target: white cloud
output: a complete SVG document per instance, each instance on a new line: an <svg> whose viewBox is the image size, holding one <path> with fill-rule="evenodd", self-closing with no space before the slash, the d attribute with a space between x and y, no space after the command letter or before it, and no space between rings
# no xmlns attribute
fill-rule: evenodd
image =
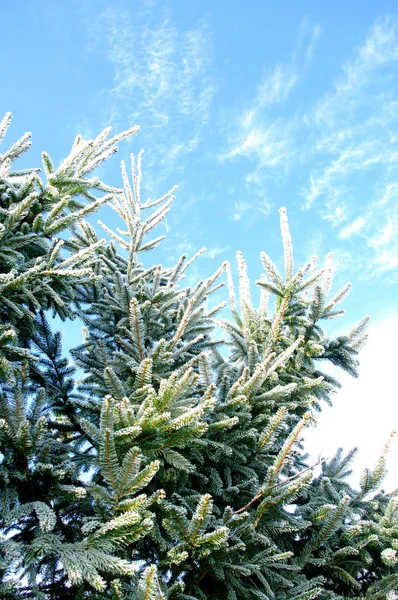
<svg viewBox="0 0 398 600"><path fill-rule="evenodd" d="M321 28L318 23L313 27L307 25L307 31L309 28L310 34L310 39L308 44L306 50L305 54L307 61L311 61L313 57L314 51L321 33Z"/></svg>
<svg viewBox="0 0 398 600"><path fill-rule="evenodd" d="M245 200L238 200L234 202L233 209L233 221L239 221L246 217L246 222L255 222L258 217L258 212L266 216L270 213L271 205L266 198L253 198L249 201Z"/></svg>
<svg viewBox="0 0 398 600"><path fill-rule="evenodd" d="M385 185L380 197L369 208L369 213L375 225L372 234L369 238L368 245L373 252L371 264L376 273L381 272L381 273L390 272L390 276L398 278L398 205L396 198L398 191L398 183L393 181Z"/></svg>
<svg viewBox="0 0 398 600"><path fill-rule="evenodd" d="M342 384L342 389L336 394L332 408L326 407L318 418L318 427L308 430L306 437L306 448L315 459L320 452L325 456L333 456L339 445L348 451L356 445L360 449L354 464L355 468L353 479L356 483L364 467L373 467L392 431L398 429L398 389L395 379L397 354L396 349L396 340L398 336L398 317L394 316L370 325L368 345L360 353L359 379L354 379L345 374L333 373ZM387 489L395 489L398 484L398 442L397 438L388 458L389 474L384 484Z"/></svg>
<svg viewBox="0 0 398 600"><path fill-rule="evenodd" d="M221 157L222 160L238 160L243 158L251 162L245 183L253 189L263 189L271 183L278 185L296 168L309 173L308 185L303 190L305 208L311 208L315 203L322 217L338 230L340 239L345 240L365 229L368 236L363 252L376 245L374 229L386 227L387 215L380 209L398 194L398 186L394 181L396 172L398 179L398 97L394 80L398 55L398 21L384 19L375 24L362 44L342 68L342 75L329 92L309 110L300 114L292 112L287 102L294 90L303 80L320 33L320 27L304 21L299 32L299 40L290 62L277 64L267 69L258 86L253 100L230 126L227 147ZM376 256L368 256L367 268L377 271L395 265L391 247L385 247ZM234 204L233 219L239 220L255 207L253 202L239 201ZM374 191L386 179L393 182L386 185L384 195L375 206ZM358 191L362 186L365 175L374 182L366 191L365 197ZM360 209L362 216L356 217Z"/></svg>
<svg viewBox="0 0 398 600"><path fill-rule="evenodd" d="M358 132L356 139L348 145L344 144L338 149L336 144L336 158L333 158L331 162L316 174L312 173L310 176L310 185L306 195L306 206L308 209L318 197L324 195L329 197L331 191L338 189L342 186L347 187L351 178L358 172L363 171L367 171L374 167L380 166L387 167L397 164L398 158L398 145L395 147L388 143L382 132L378 139L360 139L366 135L366 131Z"/></svg>
<svg viewBox="0 0 398 600"><path fill-rule="evenodd" d="M234 147L223 155L222 159L233 158L237 156L256 157L260 162L262 167L267 167L271 168L276 166L283 162L291 152L289 141L283 128L283 125L276 121L265 128L258 126L247 127L242 133L239 139L236 139Z"/></svg>
<svg viewBox="0 0 398 600"><path fill-rule="evenodd" d="M317 162L324 165L311 171L310 182L306 194L306 207L311 206L314 201L322 196L328 196L331 190L344 186L359 172L369 172L381 166L384 170L396 167L398 156L398 129L397 125L398 103L393 78L398 58L398 36L397 25L394 20L384 19L376 24L354 57L343 66L343 75L334 86L333 91L327 94L304 119L312 132Z"/></svg>
<svg viewBox="0 0 398 600"><path fill-rule="evenodd" d="M278 64L270 74L266 74L258 87L257 96L255 103L255 110L258 110L285 101L296 84L298 79L298 75L294 70L292 65L288 65Z"/></svg>
<svg viewBox="0 0 398 600"><path fill-rule="evenodd" d="M392 220L388 220L384 227L382 228L378 234L373 237L370 241L370 246L378 247L383 246L392 240L398 232L398 221L397 221L390 219Z"/></svg>
<svg viewBox="0 0 398 600"><path fill-rule="evenodd" d="M358 263L358 277L377 276L389 271L389 277L398 266L398 211L395 207L398 199L398 94L397 90L398 54L398 19L381 19L371 29L363 41L343 65L341 75L326 94L314 102L312 107L299 113L289 101L293 92L309 76L306 70L321 30L303 21L299 36L299 41L290 61L269 67L258 85L253 99L233 122L228 130L229 138L222 159L238 161L243 158L249 166L245 181L250 190L250 201L240 199L233 204L233 220L248 219L260 209L265 215L270 210L268 201L265 207L252 199L260 189L271 197L270 186L276 195L287 181L299 187L304 198L303 207L307 209L313 208L337 231L341 256L348 256L343 244L355 235L361 234L355 259Z"/></svg>
<svg viewBox="0 0 398 600"><path fill-rule="evenodd" d="M308 138L313 141L313 151L303 148L301 155L310 169L308 185L304 193L304 207L308 209L316 203L320 214L339 230L340 240L346 240L360 231L366 234L366 242L358 259L361 264L361 272L374 275L396 271L398 267L398 211L396 207L398 192L398 99L396 77L398 57L398 19L384 19L376 23L351 60L344 63L342 76L328 93L302 119L307 128ZM360 210L362 216L355 218Z"/></svg>
<svg viewBox="0 0 398 600"><path fill-rule="evenodd" d="M395 247L391 248L384 249L378 254L374 260L374 264L378 267L380 271L398 271L398 246L396 243ZM395 278L398 276L395 272Z"/></svg>
<svg viewBox="0 0 398 600"><path fill-rule="evenodd" d="M142 97L140 104L145 107L153 119L157 120L161 125L168 122L170 113L177 110L198 122L206 122L212 94L209 85L204 81L206 68L206 47L205 32L199 29L180 34L171 23L166 20L156 28L145 26L136 31L125 24L121 28L121 24L112 13L106 21L110 26L108 30L108 39L110 46L110 57L115 67L115 82L113 93L126 101L132 101L135 95Z"/></svg>
<svg viewBox="0 0 398 600"><path fill-rule="evenodd" d="M172 22L167 6L157 3L156 10L150 9L141 0L133 13L122 13L111 5L90 23L91 49L102 52L112 67L113 75L104 93L108 93L112 124L137 122L141 127L141 138L149 142L154 149L151 154L157 162L172 163L177 159L180 165L182 155L194 149L208 121L215 90L215 84L210 74L211 54L210 38L204 24L185 30Z"/></svg>
<svg viewBox="0 0 398 600"><path fill-rule="evenodd" d="M324 207L323 218L330 222L330 223L333 228L340 228L342 224L348 220L348 215L349 209L347 205L343 200L344 194L340 191L335 189L331 191L330 197L325 201Z"/></svg>
<svg viewBox="0 0 398 600"><path fill-rule="evenodd" d="M183 143L176 142L175 144L171 146L164 160L174 162L176 158L182 154L191 152L197 148L198 144L198 137L196 137Z"/></svg>
<svg viewBox="0 0 398 600"><path fill-rule="evenodd" d="M228 247L216 247L208 249L207 249L205 254L204 256L209 258L212 259L213 259L222 254L228 250Z"/></svg>
<svg viewBox="0 0 398 600"><path fill-rule="evenodd" d="M365 221L363 217L359 216L351 223L345 227L340 231L339 236L340 238L347 239L356 234L362 229L365 223Z"/></svg>
<svg viewBox="0 0 398 600"><path fill-rule="evenodd" d="M241 157L251 158L256 164L256 185L264 185L264 173L277 168L285 168L290 165L297 153L294 138L298 124L294 118L276 118L274 114L275 108L284 105L299 82L303 71L308 65L311 60L317 40L320 34L320 26L303 22L299 35L299 39L293 52L290 61L266 68L257 88L253 99L240 114L231 121L228 131L227 149L220 156L221 160L234 159Z"/></svg>
<svg viewBox="0 0 398 600"><path fill-rule="evenodd" d="M380 205L385 205L390 202L390 201L395 199L398 198L398 182L393 182L385 185L384 190L379 201Z"/></svg>
<svg viewBox="0 0 398 600"><path fill-rule="evenodd" d="M345 111L345 117L350 118L358 112L357 102L358 96L368 86L372 87L381 79L380 69L394 62L398 58L397 27L395 20L383 19L374 25L369 35L363 44L358 50L354 59L347 61L343 67L344 76L335 85L334 90L316 105L313 117L318 124L327 125L334 128L336 118L340 120L342 111Z"/></svg>

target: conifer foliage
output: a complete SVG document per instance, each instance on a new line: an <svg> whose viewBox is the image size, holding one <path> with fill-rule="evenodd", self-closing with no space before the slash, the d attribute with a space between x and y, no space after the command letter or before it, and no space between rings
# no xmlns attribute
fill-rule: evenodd
<svg viewBox="0 0 398 600"><path fill-rule="evenodd" d="M0 598L22 600L110 599L119 600L297 600L353 598L376 599L394 598L398 587L398 506L396 495L381 491L387 448L373 470L365 470L358 491L348 483L353 452L309 464L301 443L304 432L340 384L321 369L328 361L356 376L358 351L366 338L367 317L346 335L331 339L325 330L326 321L341 315L340 303L349 291L348 285L332 296L332 259L319 269L314 258L295 271L286 209L280 211L285 266L282 274L268 255L261 253L260 306L253 306L245 259L237 253L238 279L235 287L230 265L224 262L214 274L191 287L184 286L184 276L194 260L183 255L175 266L143 266L143 257L164 239L153 232L164 220L174 199L174 189L157 200L141 199L141 153L129 168L122 162L123 190L111 188L90 173L116 151L118 142L136 132L136 127L113 138L109 128L92 141L76 137L71 153L57 168L45 152L40 169L14 170L14 161L31 145L28 133L0 156ZM73 362L63 355L60 335L53 326L54 315L66 322L78 318L83 326L83 339L72 351ZM100 221L96 230L84 218L107 204L113 208L122 226L113 229ZM10 114L0 123L0 139L6 135ZM228 303L211 302L219 297L226 282ZM216 327L225 335L216 339Z"/></svg>

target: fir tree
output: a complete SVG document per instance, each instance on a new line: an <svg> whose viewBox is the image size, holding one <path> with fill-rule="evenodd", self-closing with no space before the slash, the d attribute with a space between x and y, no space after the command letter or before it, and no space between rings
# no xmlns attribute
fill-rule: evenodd
<svg viewBox="0 0 398 600"><path fill-rule="evenodd" d="M174 189L157 200L141 200L141 154L132 161L131 174L122 162L123 190L111 188L89 173L114 152L119 141L136 132L136 127L111 139L109 129L88 142L78 137L68 158L56 169L48 155L43 153L44 181L37 170L13 171L13 163L30 145L28 134L0 157L0 399L1 505L0 594L3 598L27 599L202 600L297 600L353 598L372 599L393 598L398 588L398 512L396 496L381 490L387 447L373 470L365 470L358 491L347 482L354 451L310 464L302 448L303 433L340 384L321 369L328 361L357 376L357 354L366 338L367 317L345 336L332 337L326 332L327 320L344 314L339 305L349 291L348 285L332 296L332 259L319 269L314 258L295 272L286 209L280 211L285 266L281 274L267 253L261 255L264 271L257 282L261 292L259 307L253 306L245 259L238 252L238 291L228 262L194 287L184 287L185 273L196 258L183 255L174 267L143 267L143 253L154 249L164 238L153 233L172 207ZM53 331L52 316L82 320L84 340L72 350L74 364L62 355L61 334ZM107 202L120 218L122 227L114 230L99 221L106 240L84 218ZM227 283L229 301L211 307L210 297ZM0 137L5 135L10 115L0 124ZM224 339L215 339L216 325L224 332Z"/></svg>

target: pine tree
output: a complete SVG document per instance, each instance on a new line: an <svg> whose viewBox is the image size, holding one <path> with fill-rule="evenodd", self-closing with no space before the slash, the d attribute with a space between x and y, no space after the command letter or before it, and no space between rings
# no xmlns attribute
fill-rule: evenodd
<svg viewBox="0 0 398 600"><path fill-rule="evenodd" d="M285 272L280 274L270 257L263 252L259 307L253 306L245 258L238 252L238 292L234 285L231 266L224 262L212 276L191 287L184 286L185 273L197 256L180 258L176 265L143 267L143 255L163 241L152 232L164 220L174 199L174 189L157 200L141 200L141 154L132 159L131 174L122 162L123 190L109 187L89 173L113 154L119 141L136 132L136 127L112 138L108 128L94 140L76 139L71 153L57 169L43 152L44 181L36 169L13 171L13 163L31 144L28 133L0 157L0 461L1 546L0 551L0 597L12 599L208 600L296 600L353 598L372 599L394 598L398 588L398 496L381 490L388 445L373 470L365 470L358 491L348 481L354 451L310 464L302 446L303 433L340 385L321 369L326 360L357 376L358 352L366 339L367 317L346 335L333 338L326 332L327 320L344 314L339 305L349 291L348 285L332 296L332 256L319 270L314 258L295 272L286 209L280 210ZM73 363L63 355L60 333L54 331L52 316L83 323L83 341L72 350ZM114 229L100 222L105 239L84 218L106 203L114 209L123 227ZM218 296L226 282L228 302L211 306L211 294ZM4 136L10 120L9 114L0 124L0 138ZM216 340L216 325L225 335Z"/></svg>

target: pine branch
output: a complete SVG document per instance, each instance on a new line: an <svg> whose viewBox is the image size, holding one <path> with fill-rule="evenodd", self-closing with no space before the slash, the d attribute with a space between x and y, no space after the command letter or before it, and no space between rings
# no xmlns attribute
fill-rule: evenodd
<svg viewBox="0 0 398 600"><path fill-rule="evenodd" d="M248 503L240 509L234 512L234 514L239 514L245 512L262 497L266 495L274 489L284 485L296 479L307 472L312 470L326 460L320 457L319 457L316 463L289 477L261 491Z"/></svg>

